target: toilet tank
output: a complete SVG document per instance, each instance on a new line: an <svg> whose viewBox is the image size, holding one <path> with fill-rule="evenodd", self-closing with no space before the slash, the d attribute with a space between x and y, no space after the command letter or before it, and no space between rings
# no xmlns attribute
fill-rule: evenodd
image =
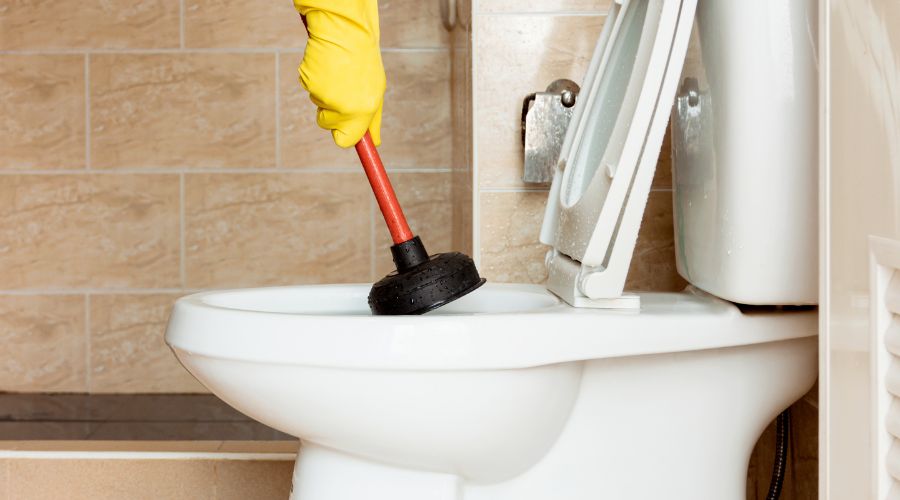
<svg viewBox="0 0 900 500"><path fill-rule="evenodd" d="M818 250L817 175L817 16L815 0L700 0L690 45L672 115L673 193L677 271L694 286L732 302L759 305L815 304L817 300Z"/></svg>

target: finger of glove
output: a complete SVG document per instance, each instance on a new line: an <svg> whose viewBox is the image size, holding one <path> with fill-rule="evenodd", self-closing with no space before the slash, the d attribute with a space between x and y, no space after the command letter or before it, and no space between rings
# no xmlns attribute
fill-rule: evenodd
<svg viewBox="0 0 900 500"><path fill-rule="evenodd" d="M334 141L337 145L343 148L348 148L354 146L362 137L368 129L370 121L365 117L357 116L349 117L335 111L321 108L318 109L317 116L317 124L322 128L331 130Z"/></svg>
<svg viewBox="0 0 900 500"><path fill-rule="evenodd" d="M372 118L368 128L374 144L375 146L379 146L381 143L381 128L382 122L383 102L379 104L379 105L375 113Z"/></svg>

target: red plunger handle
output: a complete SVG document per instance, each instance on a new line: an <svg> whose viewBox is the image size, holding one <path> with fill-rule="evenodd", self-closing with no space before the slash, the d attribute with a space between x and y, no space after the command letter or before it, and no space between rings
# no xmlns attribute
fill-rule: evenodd
<svg viewBox="0 0 900 500"><path fill-rule="evenodd" d="M368 130L355 147L380 209L390 232L394 245L411 240L414 236L409 227L395 194L376 148L373 143Z"/></svg>

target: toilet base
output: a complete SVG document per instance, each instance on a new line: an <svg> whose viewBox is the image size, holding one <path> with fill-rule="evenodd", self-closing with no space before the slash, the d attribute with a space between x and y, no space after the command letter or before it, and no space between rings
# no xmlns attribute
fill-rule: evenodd
<svg viewBox="0 0 900 500"><path fill-rule="evenodd" d="M391 466L360 458L321 446L303 443L294 470L290 500L348 500L355 499L378 500L458 500L462 498L459 476L447 474L413 470Z"/></svg>

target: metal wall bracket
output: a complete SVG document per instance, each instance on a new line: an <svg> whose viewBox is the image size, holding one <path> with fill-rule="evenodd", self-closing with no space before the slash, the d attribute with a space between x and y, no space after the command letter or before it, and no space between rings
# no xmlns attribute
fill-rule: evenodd
<svg viewBox="0 0 900 500"><path fill-rule="evenodd" d="M523 179L526 184L547 184L552 180L553 170L559 158L561 148L568 125L572 117L579 87L576 83L566 79L559 79L550 84L544 92L538 92L527 95L523 102L521 121L524 150L524 170Z"/></svg>

